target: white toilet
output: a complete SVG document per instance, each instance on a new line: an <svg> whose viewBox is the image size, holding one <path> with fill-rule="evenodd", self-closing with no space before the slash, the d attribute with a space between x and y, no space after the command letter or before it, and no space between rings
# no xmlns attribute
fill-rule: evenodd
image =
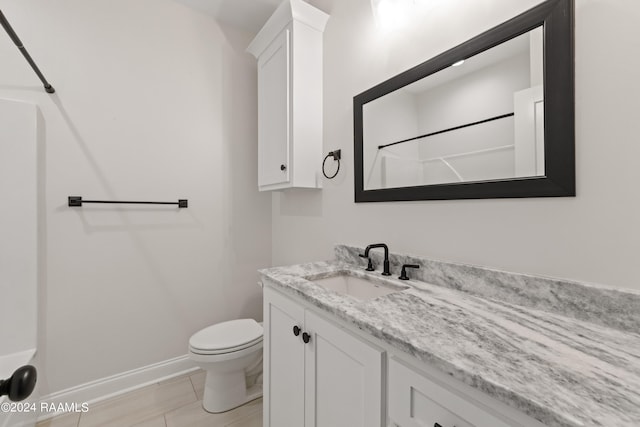
<svg viewBox="0 0 640 427"><path fill-rule="evenodd" d="M219 323L206 328L194 334L189 341L189 357L200 367L207 372L203 400L203 406L206 411L214 413L224 412L230 410L262 396L262 365L263 343L263 328L261 324L252 319L240 319Z"/></svg>

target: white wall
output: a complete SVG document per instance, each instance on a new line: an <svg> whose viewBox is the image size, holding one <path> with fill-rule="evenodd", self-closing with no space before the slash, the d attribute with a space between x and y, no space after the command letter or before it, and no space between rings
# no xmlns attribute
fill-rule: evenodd
<svg viewBox="0 0 640 427"><path fill-rule="evenodd" d="M333 244L343 242L361 245L379 241L388 243L392 251L418 254L442 260L468 263L519 272L594 282L615 287L640 289L637 271L637 259L640 252L640 190L640 170L637 166L640 153L637 100L640 96L638 45L640 38L640 3L636 0L576 0L576 130L577 198L540 198L501 200L467 200L353 204L353 136L352 97L372 86L534 6L538 0L462 0L437 2L429 15L420 17L402 31L384 36L374 27L369 0L313 0L314 4L332 14L324 35L324 151L343 149L343 166L336 180L325 181L322 193L295 192L275 194L273 198L273 264L284 264L331 258Z"/></svg>
<svg viewBox="0 0 640 427"><path fill-rule="evenodd" d="M48 95L8 37L0 30L0 96L39 104L44 120L46 150L41 171L46 177L44 286L40 290L40 335L39 350L45 376L39 379L43 395L91 381L186 354L189 336L198 329L219 321L246 316L261 319L261 297L255 269L271 265L270 195L257 193L257 133L255 61L244 51L252 36L219 27L212 19L169 0L0 0L0 7L58 93ZM114 207L91 205L80 208L67 208L67 197L75 195L90 199L129 199L169 201L189 198L189 208L128 206Z"/></svg>

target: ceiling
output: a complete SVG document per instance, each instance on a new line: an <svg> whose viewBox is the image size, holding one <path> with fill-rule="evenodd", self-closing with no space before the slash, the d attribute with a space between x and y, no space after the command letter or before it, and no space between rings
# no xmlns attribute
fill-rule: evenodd
<svg viewBox="0 0 640 427"><path fill-rule="evenodd" d="M275 10L282 0L174 0L212 16L221 22L232 25L256 34Z"/></svg>

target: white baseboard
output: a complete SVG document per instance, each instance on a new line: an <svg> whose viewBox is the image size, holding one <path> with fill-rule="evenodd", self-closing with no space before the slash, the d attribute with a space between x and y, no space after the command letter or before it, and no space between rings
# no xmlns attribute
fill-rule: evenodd
<svg viewBox="0 0 640 427"><path fill-rule="evenodd" d="M123 394L177 376L199 369L187 355L182 356L107 377L47 395L41 397L40 401L54 404L75 403L86 403L91 404ZM50 418L59 414L55 413L45 413L38 416L38 421Z"/></svg>

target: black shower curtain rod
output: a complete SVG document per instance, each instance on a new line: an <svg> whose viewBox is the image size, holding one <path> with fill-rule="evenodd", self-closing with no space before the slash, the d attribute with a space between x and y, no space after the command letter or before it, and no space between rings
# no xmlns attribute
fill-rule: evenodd
<svg viewBox="0 0 640 427"><path fill-rule="evenodd" d="M0 9L0 23L18 48L37 75L42 82L44 86L45 91L49 93L55 93L55 89L49 84L25 48L17 35Z"/></svg>

